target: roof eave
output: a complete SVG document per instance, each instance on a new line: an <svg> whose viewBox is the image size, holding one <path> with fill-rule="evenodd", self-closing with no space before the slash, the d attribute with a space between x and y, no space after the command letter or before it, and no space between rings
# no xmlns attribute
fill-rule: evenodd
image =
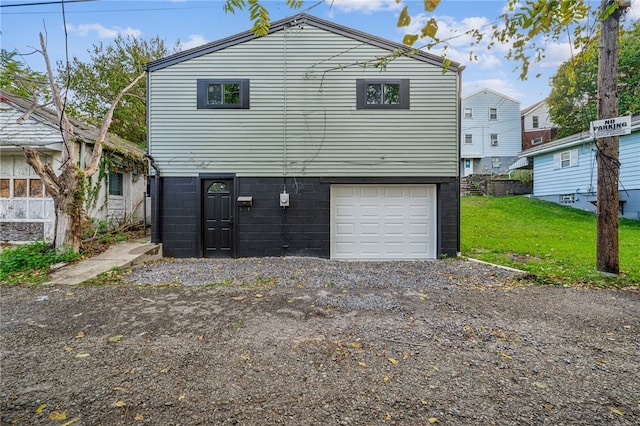
<svg viewBox="0 0 640 426"><path fill-rule="evenodd" d="M444 61L441 57L369 34L303 13L273 22L270 27L268 34L274 33L290 26L301 25L307 23L316 27L360 41L392 52L400 49L412 58L444 68ZM144 69L148 72L160 70L179 63L258 38L252 31L246 31L237 34L156 60L145 65ZM456 73L461 67L459 63L451 61L448 66L448 70Z"/></svg>

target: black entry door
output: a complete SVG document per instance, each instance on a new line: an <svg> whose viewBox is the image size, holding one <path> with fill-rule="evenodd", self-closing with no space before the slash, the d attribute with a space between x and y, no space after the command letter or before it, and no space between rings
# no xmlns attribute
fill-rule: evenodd
<svg viewBox="0 0 640 426"><path fill-rule="evenodd" d="M204 210L203 214L204 222L204 234L203 238L204 244L204 257L228 257L232 256L233 234L233 205L232 180L205 180L203 189L204 203Z"/></svg>

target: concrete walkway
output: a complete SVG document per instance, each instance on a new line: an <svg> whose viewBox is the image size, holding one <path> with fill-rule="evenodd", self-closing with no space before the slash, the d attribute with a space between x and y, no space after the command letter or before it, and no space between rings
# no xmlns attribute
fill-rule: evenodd
<svg viewBox="0 0 640 426"><path fill-rule="evenodd" d="M59 284L76 285L93 278L116 267L122 267L124 268L150 260L162 257L161 245L146 242L123 242L112 245L104 252L96 256L68 265L64 266L52 273L50 279L45 285L55 285Z"/></svg>

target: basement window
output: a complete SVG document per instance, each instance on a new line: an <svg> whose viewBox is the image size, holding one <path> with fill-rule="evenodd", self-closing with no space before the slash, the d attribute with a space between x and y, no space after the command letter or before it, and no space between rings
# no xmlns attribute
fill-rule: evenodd
<svg viewBox="0 0 640 426"><path fill-rule="evenodd" d="M566 205L575 203L575 194L561 194L559 197L559 203L562 204Z"/></svg>
<svg viewBox="0 0 640 426"><path fill-rule="evenodd" d="M249 109L249 79L197 79L197 109Z"/></svg>
<svg viewBox="0 0 640 426"><path fill-rule="evenodd" d="M357 109L409 109L410 105L409 98L409 87L410 89L409 79L356 79L356 99Z"/></svg>

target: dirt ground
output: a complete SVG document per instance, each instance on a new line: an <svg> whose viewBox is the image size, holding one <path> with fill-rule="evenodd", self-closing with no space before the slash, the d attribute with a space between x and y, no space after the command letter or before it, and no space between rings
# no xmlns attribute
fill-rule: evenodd
<svg viewBox="0 0 640 426"><path fill-rule="evenodd" d="M407 288L358 288L357 294L340 287L281 286L267 281L263 286L110 286L38 288L2 288L0 421L2 425L231 425L236 424L357 425L635 425L640 424L640 291L580 289L529 285L511 286L499 281L491 285L460 284ZM317 303L351 296L387 302L374 309L354 309L339 303Z"/></svg>

